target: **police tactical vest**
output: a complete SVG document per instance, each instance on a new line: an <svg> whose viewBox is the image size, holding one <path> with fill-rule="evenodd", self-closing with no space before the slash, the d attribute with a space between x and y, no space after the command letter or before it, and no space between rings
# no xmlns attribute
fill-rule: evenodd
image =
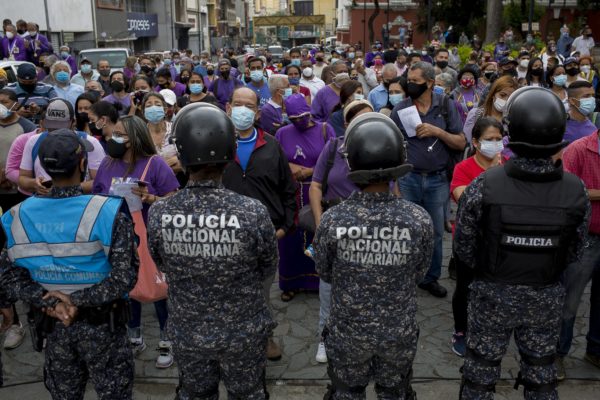
<svg viewBox="0 0 600 400"><path fill-rule="evenodd" d="M80 286L85 287L99 282L106 278L111 270L108 256L111 244L114 221L121 207L122 198L93 195L81 195L76 197L57 198L32 197L17 205L2 216L1 221L7 237L7 252L10 259L15 265L28 269L33 280L48 288L56 289L64 286L72 289Z"/></svg>
<svg viewBox="0 0 600 400"><path fill-rule="evenodd" d="M568 251L576 237L576 229L583 221L586 210L586 195L581 182L575 175L564 173L561 166L553 172L544 174L525 171L515 166L511 160L502 167L495 167L485 172L483 183L483 216L478 235L477 273L479 278L495 282L536 286L546 286L557 282L562 271L566 268Z"/></svg>

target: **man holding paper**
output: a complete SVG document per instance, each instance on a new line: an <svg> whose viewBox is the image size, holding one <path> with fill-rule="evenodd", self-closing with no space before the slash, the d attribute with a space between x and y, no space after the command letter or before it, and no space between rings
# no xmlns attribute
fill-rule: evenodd
<svg viewBox="0 0 600 400"><path fill-rule="evenodd" d="M408 163L414 166L414 170L399 180L399 186L403 197L425 208L432 218L434 226L434 248L432 262L425 278L418 286L437 297L446 297L447 290L437 282L441 274L442 252L442 241L444 229L444 207L449 195L449 183L446 173L451 164L451 150L463 150L466 144L465 136L462 132L462 121L451 100L444 95L432 93L435 82L435 71L431 64L424 62L417 62L409 68L407 79L407 98L399 103L393 110L390 116L401 130L407 142Z"/></svg>

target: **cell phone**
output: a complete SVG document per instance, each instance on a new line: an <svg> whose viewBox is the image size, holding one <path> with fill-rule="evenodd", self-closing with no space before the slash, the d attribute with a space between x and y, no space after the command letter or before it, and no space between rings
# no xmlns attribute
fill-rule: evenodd
<svg viewBox="0 0 600 400"><path fill-rule="evenodd" d="M42 186L43 186L48 189L52 187L52 180L48 180L43 182L42 181Z"/></svg>
<svg viewBox="0 0 600 400"><path fill-rule="evenodd" d="M138 180L137 182L138 186L142 187L146 187L148 186L148 182L142 181L143 180Z"/></svg>

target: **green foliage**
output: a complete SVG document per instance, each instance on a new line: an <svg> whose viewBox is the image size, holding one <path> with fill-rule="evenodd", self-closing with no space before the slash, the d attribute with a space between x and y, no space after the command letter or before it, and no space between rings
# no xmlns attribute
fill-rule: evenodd
<svg viewBox="0 0 600 400"><path fill-rule="evenodd" d="M461 63L461 67L465 65L467 62L471 53L473 52L473 48L469 46L459 46L458 49L458 53Z"/></svg>
<svg viewBox="0 0 600 400"><path fill-rule="evenodd" d="M530 2L534 0L526 0L526 9L527 11L524 15L521 11L520 1L514 1L514 0L510 3L505 5L503 9L503 19L505 25L513 27L516 31L521 32L521 24L528 21ZM534 8L533 22L539 22L545 12L544 7L535 3Z"/></svg>
<svg viewBox="0 0 600 400"><path fill-rule="evenodd" d="M485 9L486 0L433 0L431 13L432 27L437 22L441 22L444 30L452 25L458 39L461 32L464 31L470 37L477 32L479 27L483 20L481 11ZM417 29L422 32L425 32L427 27L427 16L428 0L416 0L419 3Z"/></svg>
<svg viewBox="0 0 600 400"><path fill-rule="evenodd" d="M485 44L487 45L483 46L483 50L489 52L493 54L494 52L495 47L496 43L494 41L493 43Z"/></svg>

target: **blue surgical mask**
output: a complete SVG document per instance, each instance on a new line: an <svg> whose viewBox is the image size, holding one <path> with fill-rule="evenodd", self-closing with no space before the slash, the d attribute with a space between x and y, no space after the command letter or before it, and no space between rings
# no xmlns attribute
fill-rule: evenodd
<svg viewBox="0 0 600 400"><path fill-rule="evenodd" d="M433 89L433 93L440 94L442 95L445 94L445 88L441 86L436 85Z"/></svg>
<svg viewBox="0 0 600 400"><path fill-rule="evenodd" d="M479 151L487 158L492 159L502 152L504 148L503 141L484 140L480 140L480 147Z"/></svg>
<svg viewBox="0 0 600 400"><path fill-rule="evenodd" d="M69 81L70 77L69 73L64 71L60 71L56 73L55 76L56 81L61 83L65 83Z"/></svg>
<svg viewBox="0 0 600 400"><path fill-rule="evenodd" d="M362 100L364 99L364 95L363 94L355 93L353 96L354 101Z"/></svg>
<svg viewBox="0 0 600 400"><path fill-rule="evenodd" d="M262 70L256 70L254 71L250 71L250 77L252 81L257 83L263 81L263 79L264 75Z"/></svg>
<svg viewBox="0 0 600 400"><path fill-rule="evenodd" d="M282 89L284 90L283 99L286 99L293 94L292 92L292 88L284 88L286 89Z"/></svg>
<svg viewBox="0 0 600 400"><path fill-rule="evenodd" d="M170 66L172 62L172 60L167 58L168 59L164 59L164 64L168 66Z"/></svg>
<svg viewBox="0 0 600 400"><path fill-rule="evenodd" d="M81 67L81 72L85 74L92 72L92 66L88 64L82 64Z"/></svg>
<svg viewBox="0 0 600 400"><path fill-rule="evenodd" d="M578 109L582 114L587 116L593 113L595 109L596 105L596 103L595 98L591 97L589 98L585 98L579 99L579 105Z"/></svg>
<svg viewBox="0 0 600 400"><path fill-rule="evenodd" d="M67 59L69 56L70 55L69 52L62 52L60 53L62 58L65 59Z"/></svg>
<svg viewBox="0 0 600 400"><path fill-rule="evenodd" d="M338 61L340 59L332 57L330 61L331 63L332 64Z"/></svg>
<svg viewBox="0 0 600 400"><path fill-rule="evenodd" d="M401 101L404 99L404 96L401 92L400 94L395 94L389 95L389 100L392 105L395 106Z"/></svg>
<svg viewBox="0 0 600 400"><path fill-rule="evenodd" d="M300 78L288 78L288 80L290 84L291 85L295 85L295 86L299 85L300 81Z"/></svg>
<svg viewBox="0 0 600 400"><path fill-rule="evenodd" d="M565 74L559 74L561 75L554 76L554 85L556 85L560 87L564 87L567 81L567 75Z"/></svg>
<svg viewBox="0 0 600 400"><path fill-rule="evenodd" d="M355 54L354 52L350 52L349 54L348 52L348 58L350 59L354 59L355 55Z"/></svg>
<svg viewBox="0 0 600 400"><path fill-rule="evenodd" d="M301 60L299 59L291 59L290 65L291 63L291 65L300 66L301 64Z"/></svg>
<svg viewBox="0 0 600 400"><path fill-rule="evenodd" d="M252 110L244 106L237 106L232 108L231 114L231 118L233 123L235 127L238 131L243 131L249 129L253 125L255 117L255 112Z"/></svg>
<svg viewBox="0 0 600 400"><path fill-rule="evenodd" d="M160 106L150 106L145 109L144 114L145 117L148 122L153 123L158 123L164 118L165 114L164 108Z"/></svg>
<svg viewBox="0 0 600 400"><path fill-rule="evenodd" d="M197 94L201 93L203 89L203 85L200 83L195 83L189 85L190 92L193 94Z"/></svg>

